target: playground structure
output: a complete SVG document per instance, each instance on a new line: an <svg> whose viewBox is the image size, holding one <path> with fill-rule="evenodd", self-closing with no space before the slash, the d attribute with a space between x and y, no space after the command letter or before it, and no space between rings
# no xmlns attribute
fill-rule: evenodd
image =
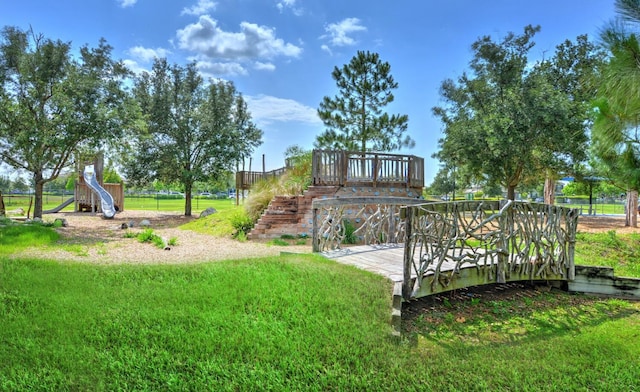
<svg viewBox="0 0 640 392"><path fill-rule="evenodd" d="M74 212L81 212L86 211L93 212L102 212L106 218L111 218L115 215L116 211L124 211L124 190L123 183L103 183L104 158L102 153L97 153L91 165L84 162L79 162L77 168L78 178L75 183L74 198Z"/></svg>
<svg viewBox="0 0 640 392"><path fill-rule="evenodd" d="M78 178L75 182L74 192L74 196L66 200L58 206L49 210L43 211L44 214L56 213L73 203L74 205L74 212L102 212L105 218L113 218L116 212L120 211L124 211L124 190L123 183L103 183L103 174L104 160L102 152L94 156L93 162L78 162L76 169L78 174Z"/></svg>

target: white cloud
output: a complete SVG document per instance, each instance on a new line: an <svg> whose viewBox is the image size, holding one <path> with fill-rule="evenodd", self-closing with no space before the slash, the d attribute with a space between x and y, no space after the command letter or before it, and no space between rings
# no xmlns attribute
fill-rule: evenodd
<svg viewBox="0 0 640 392"><path fill-rule="evenodd" d="M320 37L323 39L328 39L333 46L350 46L356 44L356 40L350 36L350 34L367 30L366 26L361 26L359 18L347 18L337 23L332 23L326 26L324 30L328 33Z"/></svg>
<svg viewBox="0 0 640 392"><path fill-rule="evenodd" d="M256 61L254 65L254 69L259 70L271 71L275 71L276 68L274 64L270 63L265 63L258 61Z"/></svg>
<svg viewBox="0 0 640 392"><path fill-rule="evenodd" d="M263 58L270 59L278 56L295 57L299 56L302 51L300 47L285 42L275 36L275 29L246 22L240 23L240 32L230 32L224 31L218 26L217 22L208 15L202 15L197 23L191 24L177 31L178 44L179 48L188 50L210 58L238 60L242 59Z"/></svg>
<svg viewBox="0 0 640 392"><path fill-rule="evenodd" d="M128 52L129 54L134 57L145 62L150 62L157 58L163 58L168 57L166 56L172 52L162 48L150 49L152 48L145 48L141 46L137 46L129 49Z"/></svg>
<svg viewBox="0 0 640 392"><path fill-rule="evenodd" d="M119 1L121 7L124 8L132 6L136 4L137 0L118 0L118 3Z"/></svg>
<svg viewBox="0 0 640 392"><path fill-rule="evenodd" d="M247 71L241 64L233 62L219 62L201 61L197 61L196 65L199 71L206 77L214 78L218 78L223 75L228 76L242 75L246 75Z"/></svg>
<svg viewBox="0 0 640 392"><path fill-rule="evenodd" d="M263 95L244 97L253 118L258 124L266 125L275 122L299 122L313 124L321 124L321 121L317 114L317 110L290 99L286 99Z"/></svg>
<svg viewBox="0 0 640 392"><path fill-rule="evenodd" d="M327 52L331 55L333 54L329 46L325 44L322 44L321 47L322 50Z"/></svg>
<svg viewBox="0 0 640 392"><path fill-rule="evenodd" d="M188 8L186 7L182 10L181 15L192 15L199 16L205 14L210 11L215 9L217 5L214 1L208 0L198 0L197 4L192 6Z"/></svg>
<svg viewBox="0 0 640 392"><path fill-rule="evenodd" d="M139 75L144 72L148 72L148 70L140 65L134 60L126 59L122 61L126 67L135 74Z"/></svg>
<svg viewBox="0 0 640 392"><path fill-rule="evenodd" d="M277 1L276 6L281 13L286 9L290 9L296 16L300 16L304 13L301 7L297 7L295 6L296 2L296 0L279 0L281 1Z"/></svg>

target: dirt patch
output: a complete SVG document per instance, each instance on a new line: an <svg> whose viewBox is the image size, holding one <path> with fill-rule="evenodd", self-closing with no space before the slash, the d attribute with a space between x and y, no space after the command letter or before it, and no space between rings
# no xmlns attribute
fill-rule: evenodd
<svg viewBox="0 0 640 392"><path fill-rule="evenodd" d="M627 233L640 233L640 227L635 227L625 226L625 217L617 215L607 215L593 216L583 215L578 218L578 231L581 232L590 233L605 232L613 230L620 234Z"/></svg>
<svg viewBox="0 0 640 392"><path fill-rule="evenodd" d="M117 214L113 219L103 219L101 214L85 213L60 213L45 216L45 220L52 221L57 218L66 219L68 226L57 229L62 237L59 245L52 249L28 249L15 257L31 256L66 261L74 261L101 264L169 264L196 263L221 260L238 259L278 255L282 252L301 253L311 253L311 243L308 239L308 245L276 246L261 241L249 241L243 242L230 238L216 237L187 230L183 230L178 227L197 218L174 213L147 211L125 211ZM154 233L168 240L173 238L178 242L168 250L160 249L149 243L141 243L135 238L127 238L127 232L136 234L144 229L140 224L144 220L148 220Z"/></svg>

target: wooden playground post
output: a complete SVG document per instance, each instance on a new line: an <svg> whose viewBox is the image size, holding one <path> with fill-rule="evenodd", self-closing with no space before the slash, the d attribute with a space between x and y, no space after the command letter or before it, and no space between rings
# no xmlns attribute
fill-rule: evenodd
<svg viewBox="0 0 640 392"><path fill-rule="evenodd" d="M27 214L27 219L31 218L30 217L30 214L33 202L33 198L32 195L29 199L29 206Z"/></svg>

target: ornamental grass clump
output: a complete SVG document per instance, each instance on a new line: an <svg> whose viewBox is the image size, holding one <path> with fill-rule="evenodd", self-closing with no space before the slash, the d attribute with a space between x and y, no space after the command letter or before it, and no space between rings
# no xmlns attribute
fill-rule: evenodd
<svg viewBox="0 0 640 392"><path fill-rule="evenodd" d="M271 177L260 180L254 184L244 205L248 215L255 223L267 208L272 199L277 195L282 196L294 196L302 194L311 184L311 180L312 152L300 152L288 159L288 166L286 171L281 177Z"/></svg>

